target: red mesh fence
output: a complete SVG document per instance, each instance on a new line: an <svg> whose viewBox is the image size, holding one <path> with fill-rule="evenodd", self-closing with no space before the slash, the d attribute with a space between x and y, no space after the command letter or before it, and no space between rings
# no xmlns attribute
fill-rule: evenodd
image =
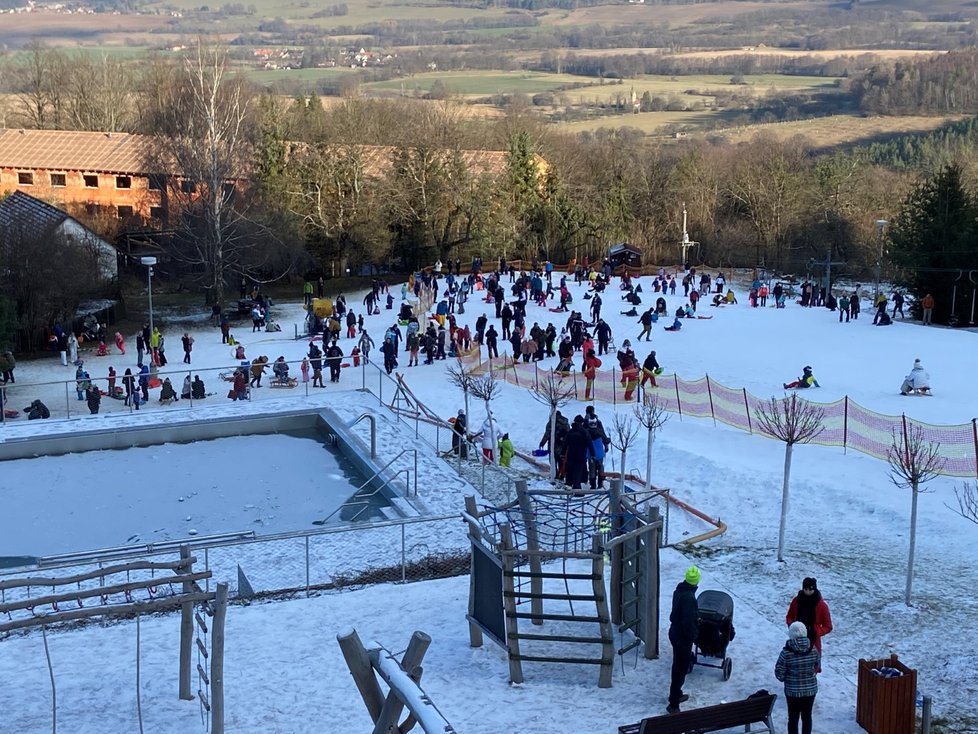
<svg viewBox="0 0 978 734"><path fill-rule="evenodd" d="M921 427L924 441L939 444L944 463L942 474L951 476L978 477L978 429L975 422L957 425L932 425L900 416L885 415L866 409L846 397L833 403L818 403L824 412L823 430L811 443L852 449L885 461L892 445L902 446L907 432L914 426ZM639 404L646 393L653 394L664 409L685 416L709 418L752 433L759 433L756 416L759 410L770 405L771 400L759 398L741 388L731 388L706 378L688 382L674 375L656 376L657 387L652 388L650 384L636 386L628 402ZM576 370L565 374L563 382L574 386L577 399L620 405L626 403L620 369L598 370L589 396L585 395L586 381L582 373ZM491 368L497 378L527 389L534 389L550 373L534 363L514 363L507 355L500 359L482 363L472 369L480 374Z"/></svg>

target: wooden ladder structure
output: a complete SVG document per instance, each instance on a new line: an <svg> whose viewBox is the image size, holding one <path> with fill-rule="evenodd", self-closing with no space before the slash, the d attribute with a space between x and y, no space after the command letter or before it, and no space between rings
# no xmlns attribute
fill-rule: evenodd
<svg viewBox="0 0 978 734"><path fill-rule="evenodd" d="M614 654L613 630L604 580L604 552L600 535L593 535L591 553L543 550L534 548L520 549L515 547L509 525L502 524L499 551L503 565L503 597L505 609L506 637L511 683L523 683L522 662L588 664L600 666L598 687L611 688ZM600 645L600 656L526 655L521 649L521 641L532 641L570 643L581 645ZM533 625L542 626L545 621L593 625L598 624L599 634L551 634L520 632L519 620L529 620ZM543 592L543 583L546 579L591 581L591 592L578 594ZM564 560L569 559L590 559L591 573L546 572L541 569L544 560ZM563 613L547 613L543 611L543 600L589 603L594 603L595 614ZM519 600L530 600L530 612L518 611ZM518 580L527 580L530 584L530 592L517 588ZM520 570L517 563L524 558L529 558L529 570Z"/></svg>

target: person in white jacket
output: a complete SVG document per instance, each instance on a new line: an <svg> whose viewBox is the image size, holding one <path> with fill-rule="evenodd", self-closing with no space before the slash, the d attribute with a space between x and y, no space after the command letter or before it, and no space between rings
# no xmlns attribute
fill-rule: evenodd
<svg viewBox="0 0 978 734"><path fill-rule="evenodd" d="M901 395L908 395L912 393L925 394L930 394L930 378L929 374L923 367L919 358L915 360L912 370L905 379L901 387Z"/></svg>
<svg viewBox="0 0 978 734"><path fill-rule="evenodd" d="M487 462L495 464L494 451L496 445L494 431L495 426L488 416L482 426L482 437L481 442L483 454Z"/></svg>

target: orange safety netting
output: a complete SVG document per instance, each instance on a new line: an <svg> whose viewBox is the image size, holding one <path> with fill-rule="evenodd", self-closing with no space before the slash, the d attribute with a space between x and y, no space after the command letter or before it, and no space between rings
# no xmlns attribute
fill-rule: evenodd
<svg viewBox="0 0 978 734"><path fill-rule="evenodd" d="M885 460L893 444L902 446L909 430L915 426L922 428L924 441L939 445L939 452L945 462L941 473L949 476L978 477L978 428L975 421L958 425L932 425L901 416L890 416L870 411L847 397L831 403L818 403L824 412L823 430L812 443L851 449ZM629 402L624 399L626 387L622 382L620 369L597 371L589 397L585 396L586 380L579 370L563 374L564 385L573 386L577 400L592 400L616 405L628 403L640 404L646 391L650 389L665 410L684 416L709 418L752 433L767 434L757 431L756 412L770 401L750 394L743 388L730 388L706 377L688 382L675 375L655 376L656 388L651 388L651 381L634 389ZM536 363L515 362L505 353L501 358L478 363L469 370L479 375L490 370L495 377L522 388L535 389L551 370L540 369ZM476 362L474 349L465 361Z"/></svg>

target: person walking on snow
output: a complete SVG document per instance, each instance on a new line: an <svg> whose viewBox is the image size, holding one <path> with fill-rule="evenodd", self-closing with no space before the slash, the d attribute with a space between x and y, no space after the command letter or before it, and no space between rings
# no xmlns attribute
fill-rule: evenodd
<svg viewBox="0 0 978 734"><path fill-rule="evenodd" d="M676 713L680 711L680 704L688 699L688 695L681 690L691 665L694 645L698 634L698 607L696 597L696 591L701 579L701 571L695 566L691 566L685 572L684 579L677 586L673 594L668 636L673 652L667 713Z"/></svg>
<svg viewBox="0 0 978 734"><path fill-rule="evenodd" d="M369 355L370 349L374 347L374 342L365 329L363 329L358 343L364 363L369 363Z"/></svg>
<svg viewBox="0 0 978 734"><path fill-rule="evenodd" d="M193 337L190 336L188 332L185 332L181 339L184 353L183 363L191 364L191 352L193 347L194 341Z"/></svg>

